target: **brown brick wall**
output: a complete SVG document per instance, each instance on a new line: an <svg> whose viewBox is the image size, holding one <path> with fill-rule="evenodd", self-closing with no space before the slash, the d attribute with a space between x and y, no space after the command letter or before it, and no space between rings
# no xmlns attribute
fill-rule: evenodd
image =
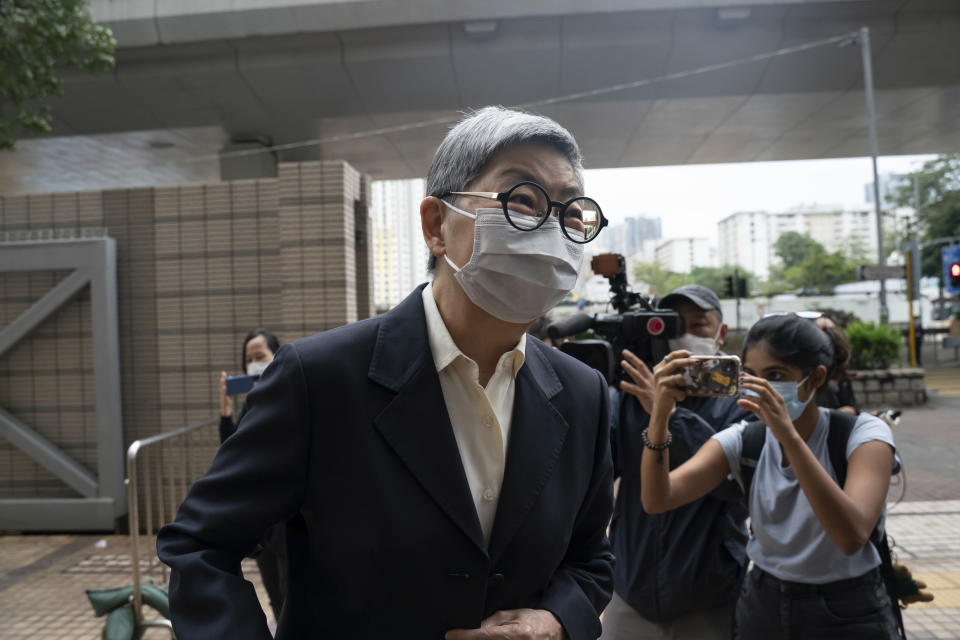
<svg viewBox="0 0 960 640"><path fill-rule="evenodd" d="M265 326L284 342L360 319L372 314L372 276L370 272L369 179L342 161L280 164L278 178L152 188L0 198L0 234L7 231L104 227L117 242L119 333L125 446L136 439L214 416L218 412L217 379L219 371L239 372L241 340L252 327ZM96 459L89 293L86 289L0 359L0 405L31 426L95 473ZM5 441L0 440L0 497L75 496L73 491ZM0 273L0 325L7 324L64 276L64 272ZM207 466L217 445L214 431L190 453L193 467L198 472Z"/></svg>

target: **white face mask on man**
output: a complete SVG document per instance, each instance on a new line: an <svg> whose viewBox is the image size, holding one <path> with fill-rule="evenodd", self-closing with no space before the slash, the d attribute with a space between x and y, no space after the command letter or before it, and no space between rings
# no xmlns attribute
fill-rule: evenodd
<svg viewBox="0 0 960 640"><path fill-rule="evenodd" d="M511 225L500 208L480 208L474 215L443 201L449 209L459 214L475 220L473 249L469 261L462 267L458 267L445 253L444 258L455 272L455 277L471 301L486 312L506 322L519 323L531 322L552 308L575 287L583 259L583 245L571 241L562 234L556 217L549 218L537 229L530 231L520 231Z"/></svg>
<svg viewBox="0 0 960 640"><path fill-rule="evenodd" d="M690 352L693 355L713 355L717 353L718 347L718 342L722 328L722 324L718 328L716 336L712 338L699 336L689 333L684 333L680 337L672 339L668 339L668 345L671 351L685 350Z"/></svg>

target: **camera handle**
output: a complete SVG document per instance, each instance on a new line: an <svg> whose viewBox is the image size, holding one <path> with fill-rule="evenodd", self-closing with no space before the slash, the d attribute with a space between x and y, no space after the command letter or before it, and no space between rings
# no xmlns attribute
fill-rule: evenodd
<svg viewBox="0 0 960 640"><path fill-rule="evenodd" d="M578 334L593 327L594 321L594 316L580 313L561 318L547 326L546 331L548 336L551 340L556 341L562 338Z"/></svg>

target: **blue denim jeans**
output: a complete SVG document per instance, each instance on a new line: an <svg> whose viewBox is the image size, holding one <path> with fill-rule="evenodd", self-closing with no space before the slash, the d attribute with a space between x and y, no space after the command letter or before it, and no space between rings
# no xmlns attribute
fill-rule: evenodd
<svg viewBox="0 0 960 640"><path fill-rule="evenodd" d="M782 581L754 566L745 580L743 592L738 602L736 611L737 637L742 640L821 640L838 639L899 640L893 612L879 570L875 569L859 577L821 585Z"/></svg>

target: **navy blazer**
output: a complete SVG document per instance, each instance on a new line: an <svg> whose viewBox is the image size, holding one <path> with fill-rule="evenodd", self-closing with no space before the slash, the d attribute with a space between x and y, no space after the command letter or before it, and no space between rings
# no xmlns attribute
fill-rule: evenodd
<svg viewBox="0 0 960 640"><path fill-rule="evenodd" d="M502 488L489 545L485 543L452 430L428 341L420 287L389 313L284 345L251 394L237 431L221 446L207 474L193 485L174 522L159 531L158 556L172 568L170 592L174 630L180 640L270 638L253 586L241 576L240 563L271 524L286 522L289 572L287 593L276 638L440 638L451 628L474 628L496 610L530 607L553 611L572 640L591 639L600 635L599 615L611 597L613 560L605 530L612 511L612 462L609 447L606 385L598 372L528 336L525 363L519 371Z"/></svg>

